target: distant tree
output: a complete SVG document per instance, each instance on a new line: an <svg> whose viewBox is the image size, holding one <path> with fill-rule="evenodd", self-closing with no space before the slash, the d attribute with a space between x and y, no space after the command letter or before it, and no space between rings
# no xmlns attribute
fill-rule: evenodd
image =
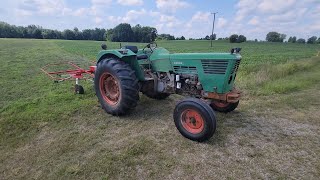
<svg viewBox="0 0 320 180"><path fill-rule="evenodd" d="M238 41L238 37L240 37L236 34L232 34L234 35L231 35L229 39L230 41L230 43L236 43Z"/></svg>
<svg viewBox="0 0 320 180"><path fill-rule="evenodd" d="M210 35L210 41L212 37L212 40L216 40L216 34L214 34L212 35L214 36Z"/></svg>
<svg viewBox="0 0 320 180"><path fill-rule="evenodd" d="M288 40L289 43L293 42L292 41L292 37L290 36Z"/></svg>
<svg viewBox="0 0 320 180"><path fill-rule="evenodd" d="M118 25L113 29L113 34L111 40L111 41L120 42L131 42L135 41L134 34L133 30L132 29L130 24L124 23L122 23Z"/></svg>
<svg viewBox="0 0 320 180"><path fill-rule="evenodd" d="M75 38L76 40L80 40L83 39L83 33L80 31L79 30L76 26L73 31L74 32Z"/></svg>
<svg viewBox="0 0 320 180"><path fill-rule="evenodd" d="M157 39L160 40L175 40L175 37L173 35L167 34L161 34L157 36Z"/></svg>
<svg viewBox="0 0 320 180"><path fill-rule="evenodd" d="M296 43L297 39L296 36L293 36L292 39L292 43Z"/></svg>
<svg viewBox="0 0 320 180"><path fill-rule="evenodd" d="M258 42L258 39L256 39L253 41Z"/></svg>
<svg viewBox="0 0 320 180"><path fill-rule="evenodd" d="M246 42L247 40L247 39L244 35L240 35L237 40L238 43Z"/></svg>
<svg viewBox="0 0 320 180"><path fill-rule="evenodd" d="M300 43L305 44L306 42L306 40L301 38L297 40L297 43Z"/></svg>
<svg viewBox="0 0 320 180"><path fill-rule="evenodd" d="M285 38L286 40L286 36L285 34L281 34L277 32L269 32L266 36L266 40L269 42L283 42L284 40Z"/></svg>
<svg viewBox="0 0 320 180"><path fill-rule="evenodd" d="M185 40L185 37L183 36L181 36L180 40Z"/></svg>
<svg viewBox="0 0 320 180"><path fill-rule="evenodd" d="M67 29L63 31L62 35L64 39L69 40L74 40L75 39L75 35L73 31L68 29Z"/></svg>
<svg viewBox="0 0 320 180"><path fill-rule="evenodd" d="M223 38L218 38L218 40L223 40Z"/></svg>
<svg viewBox="0 0 320 180"><path fill-rule="evenodd" d="M42 39L43 38L42 33L43 32L39 29L35 29L33 33L33 37L37 39Z"/></svg>
<svg viewBox="0 0 320 180"><path fill-rule="evenodd" d="M320 36L317 41L318 44L320 44Z"/></svg>
<svg viewBox="0 0 320 180"><path fill-rule="evenodd" d="M311 36L313 37L310 37L307 41L308 44L316 44L317 38L316 36Z"/></svg>
<svg viewBox="0 0 320 180"><path fill-rule="evenodd" d="M198 40L211 40L212 37L212 40L216 40L217 39L216 34L214 34L212 35L214 36L210 35L211 36L207 35L203 38L199 38Z"/></svg>
<svg viewBox="0 0 320 180"><path fill-rule="evenodd" d="M284 42L287 36L286 34L280 34L280 37L279 42Z"/></svg>

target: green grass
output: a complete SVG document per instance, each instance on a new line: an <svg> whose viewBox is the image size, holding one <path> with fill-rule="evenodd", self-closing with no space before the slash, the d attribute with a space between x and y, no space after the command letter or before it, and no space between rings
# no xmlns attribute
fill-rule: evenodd
<svg viewBox="0 0 320 180"><path fill-rule="evenodd" d="M73 95L73 82L53 83L38 69L46 64L54 62L74 61L86 68L100 49L101 42L87 41L0 39L0 87L0 179L164 179L229 179L256 178L267 179L273 178L282 179L292 178L299 179L315 179L320 176L319 122L320 92L320 57L315 57L320 49L319 45L312 45L269 43L254 43L232 44L221 41L214 42L214 48L209 47L210 41L162 41L157 44L173 52L225 52L236 46L243 48L242 53L243 59L238 76L237 84L244 93L239 108L230 114L217 113L218 123L217 132L209 142L203 143L192 142L182 137L175 128L172 118L172 111L176 102L184 97L174 95L163 101L151 100L142 95L137 108L124 117L116 117L106 114L98 104L91 81L83 82L85 95ZM117 48L120 43L108 43L108 48ZM146 44L137 44L140 48Z"/></svg>

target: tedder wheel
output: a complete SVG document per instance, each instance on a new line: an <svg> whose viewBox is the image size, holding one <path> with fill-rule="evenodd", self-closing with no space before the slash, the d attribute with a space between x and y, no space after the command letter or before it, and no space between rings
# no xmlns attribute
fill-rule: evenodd
<svg viewBox="0 0 320 180"><path fill-rule="evenodd" d="M177 128L182 135L187 138L191 140L201 142L210 139L213 135L216 129L216 120L214 112L207 103L199 99L193 98L189 98L179 102L176 106L174 112L174 121Z"/></svg>
<svg viewBox="0 0 320 180"><path fill-rule="evenodd" d="M213 102L209 105L213 108L212 109L219 112L228 113L236 109L239 103L239 101L238 101L235 103L220 102L218 101L211 101Z"/></svg>
<svg viewBox="0 0 320 180"><path fill-rule="evenodd" d="M84 89L81 85L77 85L76 83L75 88L75 93L78 94L84 94Z"/></svg>
<svg viewBox="0 0 320 180"><path fill-rule="evenodd" d="M139 88L138 81L136 77L135 73L128 64L117 59L113 58L108 58L100 61L97 66L95 73L94 83L95 87L96 94L104 110L108 113L114 115L121 115L125 114L128 110L133 108L136 106L139 99Z"/></svg>

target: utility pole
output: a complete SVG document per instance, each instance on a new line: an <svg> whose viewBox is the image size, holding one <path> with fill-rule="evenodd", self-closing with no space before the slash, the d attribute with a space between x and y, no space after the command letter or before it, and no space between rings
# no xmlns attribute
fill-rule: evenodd
<svg viewBox="0 0 320 180"><path fill-rule="evenodd" d="M213 12L215 13L210 13L214 15L213 22L212 32L211 39L211 46L212 48L213 44L212 45L213 41L214 27L215 21L215 17L218 12Z"/></svg>

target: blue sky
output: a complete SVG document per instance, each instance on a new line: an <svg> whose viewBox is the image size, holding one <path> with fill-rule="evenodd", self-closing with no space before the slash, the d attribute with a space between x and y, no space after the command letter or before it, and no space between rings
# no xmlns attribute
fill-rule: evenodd
<svg viewBox="0 0 320 180"><path fill-rule="evenodd" d="M81 29L98 27L107 29L124 22L134 25L138 24L152 26L157 28L159 33L168 33L178 36L182 36L196 38L211 34L212 22L213 17L210 12L218 12L216 19L216 33L218 37L225 37L235 33L244 35L251 39L265 39L265 35L270 31L276 31L287 34L288 36L295 35L302 38L306 38L313 35L320 36L320 0L230 0L226 1L212 0L200 0L196 1L186 0L81 0L0 0L1 5L0 10L0 21L4 21L16 25L24 25L35 24L47 28L63 30L64 29L77 27Z"/></svg>

